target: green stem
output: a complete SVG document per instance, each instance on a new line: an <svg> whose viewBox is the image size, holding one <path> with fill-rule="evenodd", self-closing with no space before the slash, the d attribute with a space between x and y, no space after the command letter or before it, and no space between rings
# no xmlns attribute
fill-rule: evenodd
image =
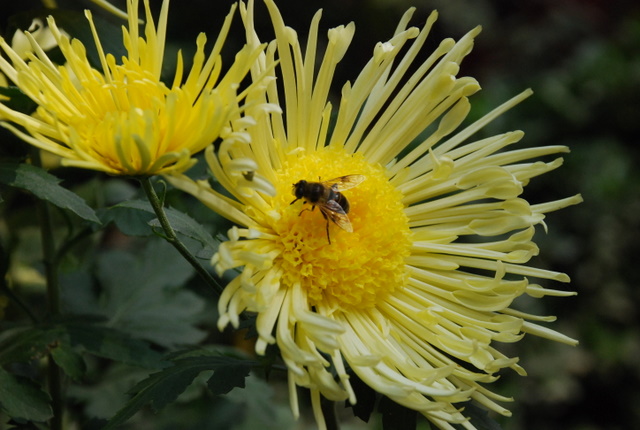
<svg viewBox="0 0 640 430"><path fill-rule="evenodd" d="M56 258L55 244L53 232L54 228L49 204L43 200L37 200L37 209L40 225L43 256L43 262L45 270L45 274L47 290L48 306L49 313L51 317L57 317L60 313L60 296ZM35 165L40 166L40 159L39 154L32 156Z"/></svg>
<svg viewBox="0 0 640 430"><path fill-rule="evenodd" d="M186 247L179 239L171 226L164 210L163 203L158 196L149 178L145 177L139 179L145 192L164 231L166 240L187 260L206 283L214 289L215 292L219 297L222 292L223 288L207 270L201 265L199 261Z"/></svg>
<svg viewBox="0 0 640 430"><path fill-rule="evenodd" d="M50 317L57 317L60 313L60 295L58 279L58 272L56 262L56 254L53 235L53 228L51 216L51 211L48 203L39 199L37 204L40 221L41 236L43 253L43 261L45 268L45 274L47 290L48 308Z"/></svg>
<svg viewBox="0 0 640 430"><path fill-rule="evenodd" d="M58 268L56 260L53 221L49 204L43 200L37 200L37 211L39 216L41 236L47 293L49 317L54 319L60 315L60 291L58 279ZM52 405L53 416L50 422L50 428L53 430L61 430L63 410L62 391L60 370L50 354L48 362L48 371L49 393L52 400L51 407ZM42 163L40 157L39 149L32 150L32 158L34 165L41 167Z"/></svg>

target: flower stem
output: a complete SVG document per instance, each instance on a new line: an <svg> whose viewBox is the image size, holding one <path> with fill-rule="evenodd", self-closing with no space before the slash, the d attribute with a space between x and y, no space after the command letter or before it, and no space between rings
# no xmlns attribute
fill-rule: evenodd
<svg viewBox="0 0 640 430"><path fill-rule="evenodd" d="M150 203L153 208L164 231L166 240L187 260L206 283L214 289L215 292L219 297L222 292L223 288L215 279L200 263L197 258L193 255L179 239L171 226L164 210L163 203L158 196L149 178L145 177L139 179Z"/></svg>
<svg viewBox="0 0 640 430"><path fill-rule="evenodd" d="M43 262L45 269L45 274L47 289L48 309L50 317L57 317L60 313L60 295L58 279L58 272L56 262L56 255L53 234L53 228L49 204L45 201L39 200L37 204L40 222L41 236L43 255Z"/></svg>
<svg viewBox="0 0 640 430"><path fill-rule="evenodd" d="M55 246L53 221L49 204L46 201L38 199L36 204L40 224L43 258L45 273L49 318L54 319L60 315L60 291L58 279L58 270ZM53 415L50 422L50 429L55 430L62 430L63 412L62 388L60 370L50 354L49 356L47 372L48 378L49 393L51 398L51 404ZM40 167L42 166L39 149L33 149L32 154L33 164Z"/></svg>

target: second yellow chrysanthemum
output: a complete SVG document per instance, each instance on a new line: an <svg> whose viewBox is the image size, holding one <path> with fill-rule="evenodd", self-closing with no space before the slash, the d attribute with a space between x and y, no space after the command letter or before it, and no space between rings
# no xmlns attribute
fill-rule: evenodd
<svg viewBox="0 0 640 430"><path fill-rule="evenodd" d="M229 124L240 117L240 100L245 94L239 94L239 86L261 49L257 47L246 47L237 54L235 61L223 75L220 54L228 33L235 6L231 10L210 53L205 53L206 36L202 33L197 40L197 49L191 70L184 76L182 56L178 54L177 71L172 83L161 82L169 1L164 1L156 28L147 0L144 37L139 34L138 0L128 0L128 28L123 27L123 42L128 54L121 59L104 53L90 13L86 12L101 62L101 69L94 69L87 58L86 49L80 41L69 39L57 26L53 18L48 18L48 25L64 56L66 65L55 65L29 33L25 33L34 52L24 60L1 38L0 43L9 60L0 57L0 70L31 99L37 104L37 111L31 115L18 112L0 103L0 123L30 144L60 156L66 165L102 171L116 175L146 176L184 170L192 165L192 156L220 137L226 137L231 129Z"/></svg>

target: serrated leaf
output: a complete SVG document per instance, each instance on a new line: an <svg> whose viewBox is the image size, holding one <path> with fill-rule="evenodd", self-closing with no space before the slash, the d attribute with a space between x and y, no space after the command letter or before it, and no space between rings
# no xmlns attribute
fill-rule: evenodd
<svg viewBox="0 0 640 430"><path fill-rule="evenodd" d="M219 241L215 240L205 227L186 214L171 208L167 208L166 211L167 216L172 227L176 232L197 241L210 250L211 255L218 249ZM161 228L160 222L156 219L155 219L150 222L151 227Z"/></svg>
<svg viewBox="0 0 640 430"><path fill-rule="evenodd" d="M113 221L124 234L137 236L148 236L152 234L154 230L159 231L163 230L150 203L145 200L129 200L111 207L106 210L101 212L101 220L106 224ZM211 235L207 229L188 215L172 208L165 208L165 212L172 227L176 232L184 236L192 239L198 242L212 254L218 248L219 242Z"/></svg>
<svg viewBox="0 0 640 430"><path fill-rule="evenodd" d="M0 346L0 365L17 362L26 362L41 358L50 353L54 354L54 358L70 377L82 376L84 363L80 364L77 360L82 360L80 356L74 357L70 355L79 347L94 355L135 366L147 368L158 368L163 366L162 355L151 348L150 344L142 340L132 338L129 334L114 328L105 327L85 318L69 321L57 322L53 324L30 327L23 329L17 329L5 336Z"/></svg>
<svg viewBox="0 0 640 430"><path fill-rule="evenodd" d="M113 221L120 231L127 235L143 237L152 235L153 231L149 224L155 218L155 214L148 202L140 200L130 200L99 211L101 221L106 225Z"/></svg>
<svg viewBox="0 0 640 430"><path fill-rule="evenodd" d="M242 351L230 346L215 344L208 344L204 345L190 346L179 350L166 353L166 360L173 361L177 361L188 358L197 357L229 357L244 360L250 359L248 355Z"/></svg>
<svg viewBox="0 0 640 430"><path fill-rule="evenodd" d="M150 241L144 249L136 254L122 251L113 251L101 255L98 260L97 276L104 290L104 296L102 301L104 313L109 319L109 325L123 330L138 338L142 338L170 348L179 345L195 344L205 337L206 333L197 327L200 312L204 309L205 303L204 299L182 287L194 274L193 268L166 242L156 239Z"/></svg>
<svg viewBox="0 0 640 430"><path fill-rule="evenodd" d="M84 200L74 193L59 185L60 180L42 169L28 164L0 163L0 183L23 189L32 193L39 198L47 201L60 208L69 210L84 219L95 223L100 224L100 221L93 209L86 204Z"/></svg>
<svg viewBox="0 0 640 430"><path fill-rule="evenodd" d="M169 403L173 402L193 381L203 371L216 371L223 368L233 367L252 366L256 363L231 357L219 356L198 356L173 361L174 365L151 375L136 385L130 392L135 393L133 397L109 422L104 430L115 428L125 422L144 406L148 404L157 412Z"/></svg>
<svg viewBox="0 0 640 430"><path fill-rule="evenodd" d="M68 388L68 396L84 406L84 413L88 416L100 418L106 421L98 428L102 429L105 424L107 419L115 415L126 403L131 398L126 393L138 382L149 376L149 370L139 368L117 363L105 367L101 374L101 378L94 383L90 384L71 384Z"/></svg>
<svg viewBox="0 0 640 430"><path fill-rule="evenodd" d="M81 346L89 353L123 363L144 368L158 368L163 366L162 355L151 348L147 342L130 337L129 334L114 328L107 327L91 324L74 323L68 327L69 337L72 346Z"/></svg>
<svg viewBox="0 0 640 430"><path fill-rule="evenodd" d="M16 376L0 368L0 408L10 416L14 418L32 421L43 422L51 418L53 414L50 405L50 397L41 388L30 380L26 378Z"/></svg>
<svg viewBox="0 0 640 430"><path fill-rule="evenodd" d="M135 396L121 409L109 421L103 430L116 428L124 423L147 404L151 404L154 410L158 411L166 404L176 399L186 388L201 371L194 369L175 369L172 367L170 371L152 375L143 381L144 386L138 385L139 390Z"/></svg>
<svg viewBox="0 0 640 430"><path fill-rule="evenodd" d="M213 374L207 382L207 384L213 395L219 395L226 394L234 388L245 388L245 379L250 374L251 366L244 363L226 366L222 366L215 370Z"/></svg>
<svg viewBox="0 0 640 430"><path fill-rule="evenodd" d="M69 377L76 381L80 380L84 375L86 371L86 365L81 355L75 351L68 345L64 343L62 343L51 349L50 354L55 362L63 371Z"/></svg>

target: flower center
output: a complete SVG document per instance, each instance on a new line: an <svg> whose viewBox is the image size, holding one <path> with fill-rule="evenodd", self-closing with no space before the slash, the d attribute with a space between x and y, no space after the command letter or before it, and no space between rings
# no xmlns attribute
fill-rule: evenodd
<svg viewBox="0 0 640 430"><path fill-rule="evenodd" d="M138 70L133 63L129 67L117 65L111 69L112 79L109 84L102 79L82 80L83 98L77 101L86 116L77 118L72 116L64 118L65 122L73 126L79 137L78 143L86 153L99 162L122 174L134 174L155 173L146 171L165 151L157 147L167 131L166 96L170 91L160 82L156 81L144 71ZM144 143L136 145L136 139Z"/></svg>
<svg viewBox="0 0 640 430"><path fill-rule="evenodd" d="M375 306L378 301L405 284L405 260L410 253L411 233L401 200L403 195L391 185L380 166L370 164L361 155L347 154L341 149L324 148L315 152L290 156L277 173L277 195L274 199L274 207L282 217L273 226L281 241L282 251L275 263L281 268L283 285L293 285L298 281L306 291L311 304L365 309ZM362 175L366 179L357 185L339 192L343 197L325 191L319 195L319 188L311 182L321 183L323 191L334 183L333 179L348 175ZM353 231L345 225L344 215L335 214L335 203L345 206L344 198L348 203L348 221ZM295 186L300 181L307 181L306 186L298 184L298 200L293 204ZM327 200L334 200L328 205Z"/></svg>

